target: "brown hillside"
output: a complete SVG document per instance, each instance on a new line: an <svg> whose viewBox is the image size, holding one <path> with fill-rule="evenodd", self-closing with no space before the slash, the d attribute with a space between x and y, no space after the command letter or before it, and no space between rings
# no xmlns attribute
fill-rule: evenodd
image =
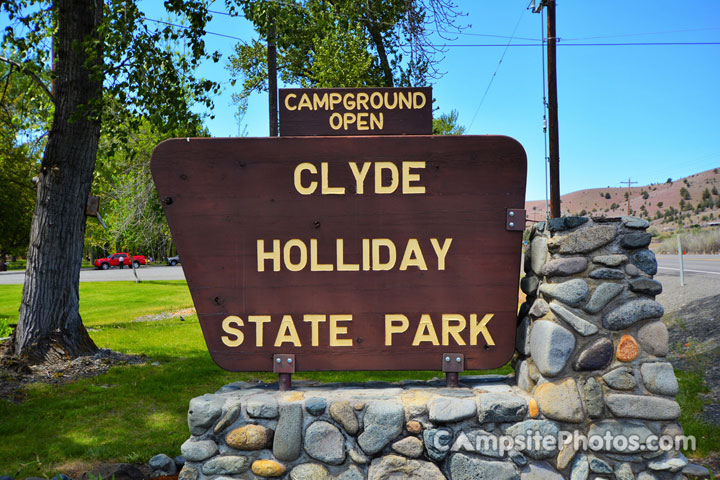
<svg viewBox="0 0 720 480"><path fill-rule="evenodd" d="M648 219L661 230L675 228L681 220L684 225L703 224L720 220L720 167L670 182L630 188L630 210L633 215ZM584 212L591 215L619 216L627 214L626 187L594 188L570 193L561 197L561 208L564 215L578 215ZM545 200L526 201L527 219L541 221L545 218ZM711 198L703 200L703 193L707 189ZM686 190L690 198L683 201L681 193L687 197ZM671 208L681 213L670 214ZM662 215L659 219L658 212Z"/></svg>

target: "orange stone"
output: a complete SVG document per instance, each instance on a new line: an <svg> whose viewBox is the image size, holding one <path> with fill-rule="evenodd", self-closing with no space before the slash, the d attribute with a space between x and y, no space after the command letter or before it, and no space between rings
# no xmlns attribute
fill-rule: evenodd
<svg viewBox="0 0 720 480"><path fill-rule="evenodd" d="M252 464L251 469L254 474L263 477L278 477L283 475L286 471L286 467L278 462L271 460L264 459L260 460L257 460Z"/></svg>
<svg viewBox="0 0 720 480"><path fill-rule="evenodd" d="M363 402L356 402L354 405L354 409L358 411L362 410L365 406L365 403Z"/></svg>
<svg viewBox="0 0 720 480"><path fill-rule="evenodd" d="M635 339L630 335L625 335L620 338L617 350L616 357L619 361L626 362L630 362L637 358L639 352L639 348L637 343Z"/></svg>
<svg viewBox="0 0 720 480"><path fill-rule="evenodd" d="M406 422L406 428L409 433L411 433L416 434L421 432L422 430L422 425L417 421L413 420Z"/></svg>
<svg viewBox="0 0 720 480"><path fill-rule="evenodd" d="M534 418L538 416L539 412L538 404L536 400L533 398L528 401L529 413L530 417Z"/></svg>

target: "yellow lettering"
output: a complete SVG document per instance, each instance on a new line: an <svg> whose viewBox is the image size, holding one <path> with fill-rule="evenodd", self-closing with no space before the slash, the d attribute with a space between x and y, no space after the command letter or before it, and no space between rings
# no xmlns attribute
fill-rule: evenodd
<svg viewBox="0 0 720 480"><path fill-rule="evenodd" d="M344 108L348 110L352 110L355 109L356 104L355 103L354 95L352 93L348 93L343 96L343 104Z"/></svg>
<svg viewBox="0 0 720 480"><path fill-rule="evenodd" d="M323 93L321 97L317 93L313 93L313 102L314 110L324 109L327 110L328 108L328 97L327 93Z"/></svg>
<svg viewBox="0 0 720 480"><path fill-rule="evenodd" d="M311 343L312 346L319 346L319 322L326 322L326 315L321 315L305 314L302 321L311 323L311 336L312 334Z"/></svg>
<svg viewBox="0 0 720 480"><path fill-rule="evenodd" d="M413 92L414 109L421 109L425 106L426 102L426 98L423 92ZM423 102L421 103L419 102L419 98Z"/></svg>
<svg viewBox="0 0 720 480"><path fill-rule="evenodd" d="M302 184L302 172L307 171L314 175L317 174L317 168L312 164L307 162L303 162L296 167L294 173L294 184L297 192L303 195L309 195L315 192L317 185L317 181L311 181L307 187Z"/></svg>
<svg viewBox="0 0 720 480"><path fill-rule="evenodd" d="M339 326L337 322L347 322L352 321L352 315L348 314L336 314L334 315L330 315L330 326L329 330L330 336L329 342L330 346L352 346L354 341L350 338L340 338L337 336L347 334L348 327L344 326Z"/></svg>
<svg viewBox="0 0 720 480"><path fill-rule="evenodd" d="M297 98L296 94L290 93L285 98L285 106L287 110L293 111L297 109L297 107L295 106L291 106L289 102L291 98L293 99Z"/></svg>
<svg viewBox="0 0 720 480"><path fill-rule="evenodd" d="M242 344L244 340L244 336L241 330L232 327L231 325L244 326L243 320L240 317L232 315L225 318L222 323L222 331L235 337L233 338L226 336L221 336L221 340L223 344L229 347L236 347Z"/></svg>
<svg viewBox="0 0 720 480"><path fill-rule="evenodd" d="M452 238L447 238L445 239L442 247L439 246L439 241L435 238L431 238L430 241L437 256L438 260L438 270L445 270L445 258L449 250L450 246L452 242Z"/></svg>
<svg viewBox="0 0 720 480"><path fill-rule="evenodd" d="M408 318L404 315L400 314L385 314L385 346L392 346L392 335L398 333L402 333L406 331L409 326L409 322Z"/></svg>
<svg viewBox="0 0 720 480"><path fill-rule="evenodd" d="M383 98L381 93L377 92L373 92L370 96L370 103L372 108L377 109L381 108L383 104ZM387 94L386 92L385 97L386 103L387 101Z"/></svg>
<svg viewBox="0 0 720 480"><path fill-rule="evenodd" d="M334 110L335 106L341 102L342 98L341 94L336 92L332 92L334 93L330 93L330 99L329 97L330 106L330 110Z"/></svg>
<svg viewBox="0 0 720 480"><path fill-rule="evenodd" d="M336 247L337 271L359 271L359 264L348 264L344 263L344 239L336 239Z"/></svg>
<svg viewBox="0 0 720 480"><path fill-rule="evenodd" d="M313 108L312 103L310 100L309 96L305 93L303 93L300 99L300 101L298 105L298 111L303 109L301 108L309 108L307 109L312 110Z"/></svg>
<svg viewBox="0 0 720 480"><path fill-rule="evenodd" d="M359 131L363 130L361 131L369 130L367 119L367 118L369 114L367 112L357 113L357 130Z"/></svg>
<svg viewBox="0 0 720 480"><path fill-rule="evenodd" d="M371 162L363 162L362 169L358 170L357 164L354 162L349 162L349 165L356 182L356 194L364 194L364 181L371 166Z"/></svg>
<svg viewBox="0 0 720 480"><path fill-rule="evenodd" d="M407 268L411 266L416 267L420 270L427 270L427 266L417 239L409 239L400 265L399 270L407 270Z"/></svg>
<svg viewBox="0 0 720 480"><path fill-rule="evenodd" d="M426 168L426 161L404 161L402 164L403 179L402 184L402 194L422 194L426 193L425 186L414 186L409 183L420 180L420 175L415 173L411 173L411 169Z"/></svg>
<svg viewBox="0 0 720 480"><path fill-rule="evenodd" d="M261 272L265 270L265 260L269 259L273 261L273 271L280 271L280 239L273 239L273 247L271 252L266 252L264 248L264 239L257 239L257 271Z"/></svg>
<svg viewBox="0 0 720 480"><path fill-rule="evenodd" d="M321 162L321 191L323 195L330 195L334 194L336 195L341 194L345 194L345 187L329 187L329 166L328 162Z"/></svg>
<svg viewBox="0 0 720 480"><path fill-rule="evenodd" d="M430 316L429 314L422 314L415 336L412 343L413 346L417 346L422 342L429 342L433 345L439 345L439 341Z"/></svg>
<svg viewBox="0 0 720 480"><path fill-rule="evenodd" d="M340 113L334 112L329 118L329 123L332 129L335 130L339 130L342 126L342 117Z"/></svg>
<svg viewBox="0 0 720 480"><path fill-rule="evenodd" d="M398 103L397 96L397 92L392 92L394 103L391 105L388 99L388 92L385 92L384 96L384 100L385 106L388 110L392 110L396 108ZM380 105L376 107L373 105L374 108L378 108L381 106ZM372 102L372 98L371 96L371 100Z"/></svg>
<svg viewBox="0 0 720 480"><path fill-rule="evenodd" d="M344 130L348 130L348 125L350 125L356 122L356 116L354 113L346 112L343 116L343 126Z"/></svg>
<svg viewBox="0 0 720 480"><path fill-rule="evenodd" d="M357 109L360 110L362 106L365 110L368 110L367 102L368 102L369 97L367 93L363 92L359 92L357 95Z"/></svg>
<svg viewBox="0 0 720 480"><path fill-rule="evenodd" d="M477 345L477 338L479 334L482 334L487 345L495 345L495 343L487 328L489 321L493 318L494 314L486 314L479 323L477 320L477 314L470 314L470 345Z"/></svg>
<svg viewBox="0 0 720 480"><path fill-rule="evenodd" d="M304 242L298 239L292 239L285 243L283 250L284 262L286 268L291 271L301 271L307 264L307 248ZM296 264L292 262L292 250L293 246L297 248L299 252L299 260Z"/></svg>
<svg viewBox="0 0 720 480"><path fill-rule="evenodd" d="M374 112L370 112L370 129L373 130L377 129L381 130L383 129L384 121L384 116L382 112L380 112L377 116Z"/></svg>
<svg viewBox="0 0 720 480"><path fill-rule="evenodd" d="M317 239L310 239L310 251L311 271L333 271L333 264L319 264L318 261L317 243Z"/></svg>
<svg viewBox="0 0 720 480"><path fill-rule="evenodd" d="M372 239L372 271L381 271L390 270L394 267L397 257L395 244L389 239ZM385 262L381 262L380 247L385 247L388 252L388 260Z"/></svg>
<svg viewBox="0 0 720 480"><path fill-rule="evenodd" d="M399 102L399 109L408 108L408 109L412 107L412 98L411 92L407 92L407 96L402 92L398 92Z"/></svg>
<svg viewBox="0 0 720 480"><path fill-rule="evenodd" d="M362 253L363 267L363 271L370 271L370 239L362 239Z"/></svg>
<svg viewBox="0 0 720 480"><path fill-rule="evenodd" d="M302 346L293 320L291 315L284 315L273 346L278 347L287 342L291 343L296 347L300 347Z"/></svg>
<svg viewBox="0 0 720 480"><path fill-rule="evenodd" d="M375 193L380 194L388 194L392 193L397 189L399 181L399 174L397 166L391 162L375 162ZM390 171L391 176L390 181L390 185L383 185L382 173L384 169Z"/></svg>
<svg viewBox="0 0 720 480"><path fill-rule="evenodd" d="M267 315L248 315L248 322L255 323L256 341L256 347L263 347L263 324L271 321L271 316Z"/></svg>
<svg viewBox="0 0 720 480"><path fill-rule="evenodd" d="M460 334L466 328L466 320L462 315L456 314L442 314L442 345L449 345L449 336L452 336L457 345L466 345ZM454 325L451 325L451 322L458 322Z"/></svg>

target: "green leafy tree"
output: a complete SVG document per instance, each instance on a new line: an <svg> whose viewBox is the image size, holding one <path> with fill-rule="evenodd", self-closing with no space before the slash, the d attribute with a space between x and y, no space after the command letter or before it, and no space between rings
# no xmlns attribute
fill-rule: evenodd
<svg viewBox="0 0 720 480"><path fill-rule="evenodd" d="M181 125L187 116L192 101L203 101L210 107L208 93L220 89L215 83L195 78L192 72L199 61L206 56L202 35L209 16L205 2L200 0L170 0L165 3L167 10L187 21L187 28L175 30L172 26L150 27L135 3L127 0L8 0L0 4L0 11L6 14L12 24L3 33L3 48L17 53L16 64L46 92L54 105L53 118L39 168L36 200L31 227L25 282L18 323L11 342L11 352L29 364L92 353L97 348L85 330L79 312L79 276L85 232L85 208L92 181L101 130L112 131L117 122L107 121L107 100L118 101L129 114L122 120L137 124L141 115L157 125ZM168 47L175 42L185 43L189 54L181 56ZM51 88L42 81L51 69L53 81ZM126 140L119 136L114 141L119 144Z"/></svg>
<svg viewBox="0 0 720 480"><path fill-rule="evenodd" d="M432 131L433 135L462 135L465 131L465 127L459 124L459 115L456 110L452 110L449 114L444 113L433 119Z"/></svg>

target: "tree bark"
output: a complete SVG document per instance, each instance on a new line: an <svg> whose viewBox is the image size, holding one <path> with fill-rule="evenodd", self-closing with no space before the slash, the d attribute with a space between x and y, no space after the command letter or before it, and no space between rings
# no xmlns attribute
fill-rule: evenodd
<svg viewBox="0 0 720 480"><path fill-rule="evenodd" d="M91 186L100 134L100 102L102 98L102 42L98 41L89 46L88 41L98 40L98 26L102 17L103 0L55 0L53 7L58 27L55 37L55 110L37 186L36 204L33 216L27 260L27 268L17 328L13 336L14 354L28 364L74 357L95 352L97 348L84 327L79 312L79 279L85 231L85 208Z"/></svg>
<svg viewBox="0 0 720 480"><path fill-rule="evenodd" d="M389 62L382 36L376 23L373 11L372 2L368 0L368 11L366 16L367 22L367 29L374 44L377 52L384 78L384 87L393 87L394 83L393 74Z"/></svg>

